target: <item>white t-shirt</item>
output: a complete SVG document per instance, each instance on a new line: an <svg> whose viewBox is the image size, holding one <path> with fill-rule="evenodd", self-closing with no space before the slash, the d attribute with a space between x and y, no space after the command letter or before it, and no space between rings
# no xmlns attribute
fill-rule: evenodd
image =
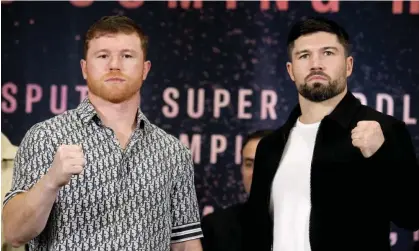
<svg viewBox="0 0 419 251"><path fill-rule="evenodd" d="M291 131L277 172L274 178L272 186L271 201L274 225L273 246L273 251L310 251L309 232L309 220L311 207L310 194L310 178L311 164L315 141L320 122L312 124L304 124L297 120L296 124Z"/></svg>

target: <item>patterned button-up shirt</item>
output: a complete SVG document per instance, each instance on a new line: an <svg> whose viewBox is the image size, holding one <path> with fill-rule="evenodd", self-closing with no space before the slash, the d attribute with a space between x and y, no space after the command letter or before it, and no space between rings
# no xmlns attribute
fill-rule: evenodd
<svg viewBox="0 0 419 251"><path fill-rule="evenodd" d="M50 168L57 148L61 145L82 145L84 155L86 162L83 173L72 177L69 183L61 188L53 206L48 222L43 232L29 243L30 250L132 250L169 251L171 243L194 239L202 237L198 207L194 183L194 170L190 151L175 138L149 122L142 112L138 109L137 126L125 150L121 148L113 130L102 125L92 104L86 98L77 108L34 125L26 134L17 153L11 191L5 196L4 205L18 193L28 191Z"/></svg>

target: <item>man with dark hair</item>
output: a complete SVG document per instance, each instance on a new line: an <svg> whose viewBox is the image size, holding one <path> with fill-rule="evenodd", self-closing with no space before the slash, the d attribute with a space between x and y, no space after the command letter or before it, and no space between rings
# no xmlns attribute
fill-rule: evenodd
<svg viewBox="0 0 419 251"><path fill-rule="evenodd" d="M76 108L34 125L26 134L17 152L11 189L4 198L3 221L5 239L15 247L29 242L29 250L146 250L150 251L189 250L202 250L199 238L202 237L198 207L194 184L194 170L190 152L180 141L148 121L140 108L140 89L151 67L150 61L146 60L147 41L143 31L129 18L122 16L109 16L99 20L86 32L85 55L81 62L82 74L88 85L88 97Z"/></svg>
<svg viewBox="0 0 419 251"><path fill-rule="evenodd" d="M205 216L202 221L202 229L204 236L202 240L204 251L237 251L241 250L242 234L243 223L248 220L245 216L245 212L246 203L242 203L231 206L225 209L217 210L215 212ZM257 146L261 139L271 133L271 130L259 130L248 135L245 139L242 146L242 157L241 172L244 189L247 194L250 192L253 172L253 164Z"/></svg>
<svg viewBox="0 0 419 251"><path fill-rule="evenodd" d="M295 83L298 93L299 104L293 109L284 125L260 141L256 152L254 172L251 190L248 202L248 221L244 229L244 250L304 251L345 250L390 250L389 236L390 230L390 220L399 226L413 231L419 229L419 170L411 138L404 122L365 106L348 90L347 79L352 73L353 61L349 48L349 37L342 27L330 20L322 18L312 18L297 23L291 29L288 41L290 60L286 65L290 77Z"/></svg>

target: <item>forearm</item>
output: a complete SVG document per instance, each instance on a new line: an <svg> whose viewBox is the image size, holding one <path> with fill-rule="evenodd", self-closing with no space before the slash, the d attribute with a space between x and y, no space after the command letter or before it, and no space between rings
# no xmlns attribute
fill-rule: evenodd
<svg viewBox="0 0 419 251"><path fill-rule="evenodd" d="M199 239L195 239L193 240L192 240L176 243L171 244L171 250L174 251L202 251L201 241Z"/></svg>
<svg viewBox="0 0 419 251"><path fill-rule="evenodd" d="M45 227L51 211L54 202L60 189L53 186L49 176L47 174L40 179L28 192L18 194L7 202L3 209L3 220L4 234L6 241L10 243L14 246L20 246L26 243L41 233Z"/></svg>

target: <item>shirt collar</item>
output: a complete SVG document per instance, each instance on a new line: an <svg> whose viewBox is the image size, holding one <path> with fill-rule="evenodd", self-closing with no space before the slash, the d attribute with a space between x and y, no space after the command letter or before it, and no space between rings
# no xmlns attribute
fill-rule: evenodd
<svg viewBox="0 0 419 251"><path fill-rule="evenodd" d="M88 98L85 98L78 106L76 109L80 119L81 120L83 124L88 124L95 119L99 119L97 112L93 105ZM137 118L137 129L145 129L147 130L151 129L151 124L147 118L142 112L140 107L138 107Z"/></svg>
<svg viewBox="0 0 419 251"><path fill-rule="evenodd" d="M353 118L356 113L361 106L360 101L348 90L343 98L329 115L324 117L337 122L341 126L344 128L349 128L351 124ZM290 130L301 114L301 109L299 103L291 112L287 121L286 125Z"/></svg>

